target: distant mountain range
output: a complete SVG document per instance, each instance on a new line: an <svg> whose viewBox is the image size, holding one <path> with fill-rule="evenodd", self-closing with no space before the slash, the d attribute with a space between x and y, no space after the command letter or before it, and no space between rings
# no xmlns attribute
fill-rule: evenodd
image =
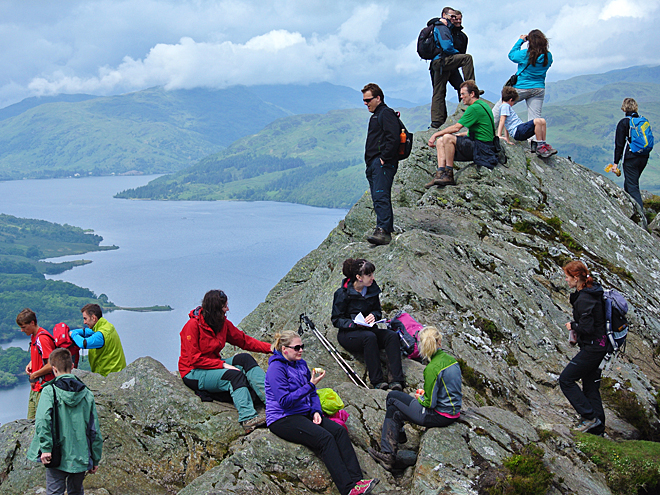
<svg viewBox="0 0 660 495"><path fill-rule="evenodd" d="M30 98L0 110L0 179L35 178L133 173L167 173L182 169L213 153L217 152L243 136L254 134L276 119L297 114L324 113L336 109L362 107L361 93L350 88L324 83L306 85L235 87L222 90L200 89L167 91L162 88L155 88L119 96L99 97L88 95L62 95L54 97ZM398 106L415 106L403 100L392 100Z"/></svg>
<svg viewBox="0 0 660 495"><path fill-rule="evenodd" d="M0 110L0 179L100 175L131 173L174 173L133 191L124 192L118 197L152 199L266 199L322 206L351 206L367 187L362 159L368 113L362 103L359 90L323 83L310 85L240 86L220 90L202 89L167 91L159 87L120 96L63 95L28 99ZM619 109L624 96L636 97L642 113L660 129L660 67L637 67L600 74L582 76L547 84L544 115L548 121L548 139L563 155L600 172L612 158L614 128L623 114ZM416 107L410 102L386 98L388 105L401 109L403 121L412 132L428 128L429 105ZM656 171L657 151L640 181L643 188L660 192L660 171ZM516 108L523 119L526 114L523 103Z"/></svg>

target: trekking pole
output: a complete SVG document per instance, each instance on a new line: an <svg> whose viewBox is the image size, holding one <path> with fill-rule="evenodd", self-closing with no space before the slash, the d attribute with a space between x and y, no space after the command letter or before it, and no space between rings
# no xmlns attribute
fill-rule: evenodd
<svg viewBox="0 0 660 495"><path fill-rule="evenodd" d="M339 353L335 347L315 326L311 319L306 314L300 314L300 324L298 334L302 336L306 330L310 330L335 360L356 386L368 389L369 387L364 381L350 366Z"/></svg>

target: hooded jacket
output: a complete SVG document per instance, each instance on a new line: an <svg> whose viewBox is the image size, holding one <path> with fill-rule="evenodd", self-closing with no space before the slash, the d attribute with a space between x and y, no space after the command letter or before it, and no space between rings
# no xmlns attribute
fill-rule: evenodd
<svg viewBox="0 0 660 495"><path fill-rule="evenodd" d="M43 387L41 397L36 411L35 434L28 451L28 459L40 462L40 455L44 452L52 452L53 446L53 434L52 421L54 400L52 395L57 394L57 404L59 433L62 449L62 457L60 465L57 469L69 473L80 473L99 465L102 453L103 440L99 428L99 424L93 395L83 382L72 374L62 374Z"/></svg>
<svg viewBox="0 0 660 495"><path fill-rule="evenodd" d="M276 421L290 415L309 415L317 412L322 415L321 403L316 391L316 387L311 382L311 373L305 360L289 361L278 350L269 359L269 365L265 379L266 411L266 417L267 425L270 425Z"/></svg>
<svg viewBox="0 0 660 495"><path fill-rule="evenodd" d="M581 290L573 292L570 296L570 302L573 307L573 320L571 323L571 329L576 333L579 346L581 347L594 344L605 349L605 337L606 331L603 301L603 295L604 291L600 285L594 283L592 287L585 287Z"/></svg>
<svg viewBox="0 0 660 495"><path fill-rule="evenodd" d="M179 372L183 379L192 369L223 369L224 361L220 355L227 342L244 350L265 353L271 353L271 345L258 340L246 334L236 327L227 318L220 332L216 334L213 330L204 320L200 306L190 312L188 321L180 333L181 343L181 353L178 363Z"/></svg>
<svg viewBox="0 0 660 495"><path fill-rule="evenodd" d="M379 297L381 290L378 286L375 281L368 288L365 296L355 290L352 282L346 277L342 283L340 288L335 291L334 295L331 319L334 326L341 331L350 331L358 329L365 329L365 327L357 326L352 320L361 312L365 317L371 313L375 316L376 321L382 319L382 312Z"/></svg>

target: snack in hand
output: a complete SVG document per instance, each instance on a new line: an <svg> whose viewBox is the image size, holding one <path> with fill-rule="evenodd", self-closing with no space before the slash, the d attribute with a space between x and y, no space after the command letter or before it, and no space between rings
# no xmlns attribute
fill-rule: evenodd
<svg viewBox="0 0 660 495"><path fill-rule="evenodd" d="M416 394L420 395L424 395L425 392L423 388L422 390L421 388L416 390Z"/></svg>
<svg viewBox="0 0 660 495"><path fill-rule="evenodd" d="M324 372L323 368L322 368L317 367L312 369L313 373L320 374L322 374Z"/></svg>
<svg viewBox="0 0 660 495"><path fill-rule="evenodd" d="M609 163L605 168L605 171L606 173L611 172L615 173L619 178L621 176L621 172L617 165Z"/></svg>

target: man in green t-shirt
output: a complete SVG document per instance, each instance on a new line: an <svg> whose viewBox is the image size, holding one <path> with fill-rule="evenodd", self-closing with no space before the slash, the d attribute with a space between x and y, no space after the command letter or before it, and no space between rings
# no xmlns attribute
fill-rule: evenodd
<svg viewBox="0 0 660 495"><path fill-rule="evenodd" d="M466 80L460 87L460 94L462 102L468 106L464 114L457 123L433 134L429 140L429 146L437 149L438 167L435 177L424 187L455 185L453 174L453 167L454 161L474 161L475 164L492 169L497 163L493 142L495 134L493 115L489 106L479 98L480 92L474 80ZM454 135L464 127L470 132L456 135Z"/></svg>

